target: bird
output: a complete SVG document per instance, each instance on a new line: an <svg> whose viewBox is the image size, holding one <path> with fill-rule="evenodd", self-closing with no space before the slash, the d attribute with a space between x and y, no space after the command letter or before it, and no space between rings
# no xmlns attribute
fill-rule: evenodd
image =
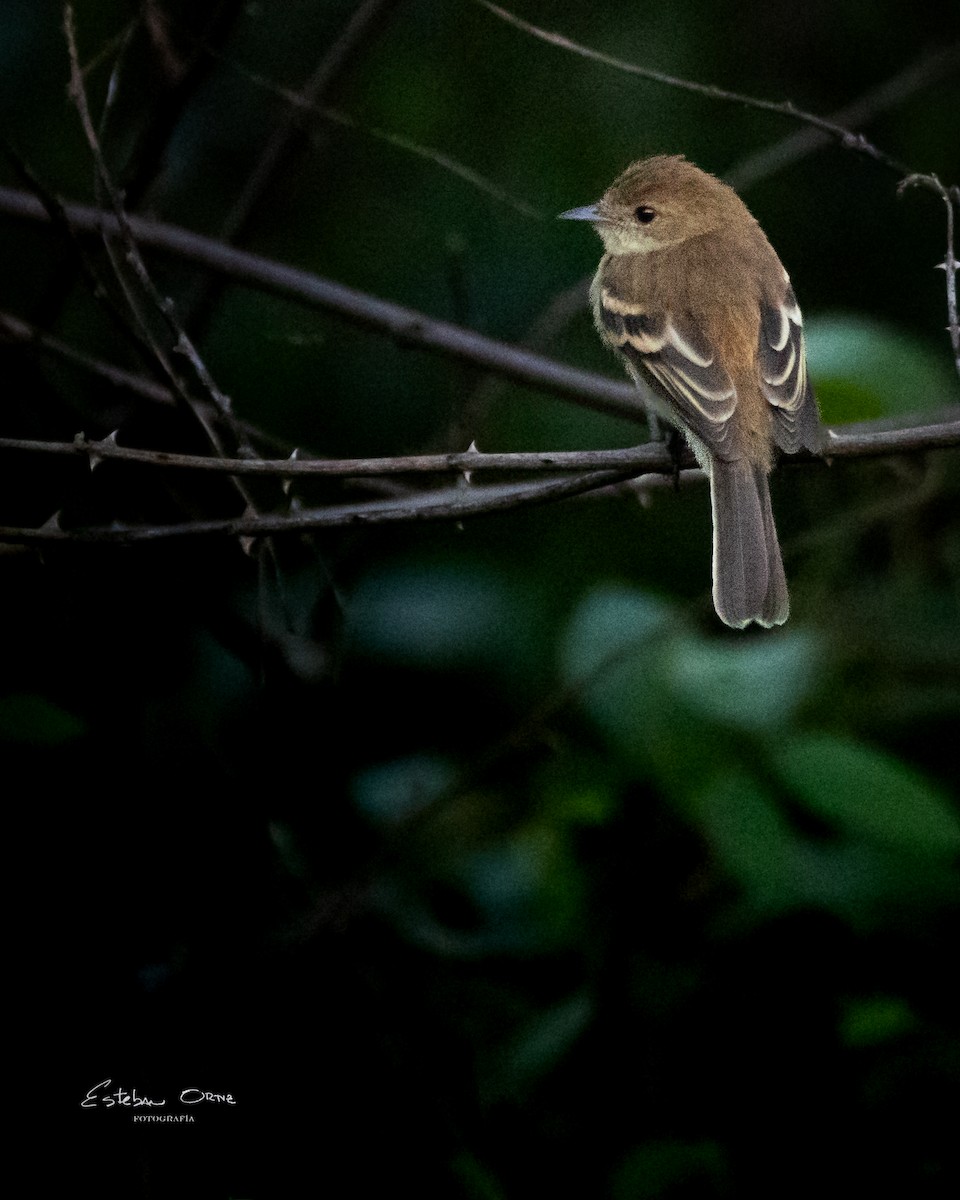
<svg viewBox="0 0 960 1200"><path fill-rule="evenodd" d="M559 214L564 219L589 221L603 240L605 250L589 291L595 324L604 343L618 353L641 392L648 411L682 433L709 480L713 523L712 593L715 610L724 624L740 630L754 622L765 628L781 625L789 616L789 596L771 503L768 477L777 452L822 451L824 433L807 369L802 318L788 274L761 228L733 188L680 155L658 155L635 162L624 170L596 203Z"/></svg>

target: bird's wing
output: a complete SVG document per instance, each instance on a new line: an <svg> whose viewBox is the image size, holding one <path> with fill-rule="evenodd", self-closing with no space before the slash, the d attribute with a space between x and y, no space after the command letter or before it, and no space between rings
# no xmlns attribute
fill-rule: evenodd
<svg viewBox="0 0 960 1200"><path fill-rule="evenodd" d="M689 430L700 442L714 453L723 456L730 433L730 420L738 403L734 383L706 340L691 324L682 325L676 318L649 313L636 304L625 300L605 286L599 292L598 314L606 340L623 354L631 365L652 380L656 389L666 402L668 410L664 415Z"/></svg>
<svg viewBox="0 0 960 1200"><path fill-rule="evenodd" d="M815 401L807 373L802 317L791 287L787 282L786 296L779 303L766 298L761 302L761 318L758 351L758 360L762 392L772 407L774 415L774 437L777 445L787 452L794 452L805 446L814 451L819 449L822 435Z"/></svg>

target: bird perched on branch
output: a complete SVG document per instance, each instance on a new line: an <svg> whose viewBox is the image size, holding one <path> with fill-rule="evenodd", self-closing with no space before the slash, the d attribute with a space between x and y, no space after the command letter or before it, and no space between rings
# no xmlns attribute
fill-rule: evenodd
<svg viewBox="0 0 960 1200"><path fill-rule="evenodd" d="M713 518L713 598L717 613L726 624L740 629L754 621L766 627L782 624L789 615L789 599L767 482L776 451L820 450L823 430L807 374L801 316L786 272L762 230L733 189L680 156L656 156L628 166L597 203L560 214L563 218L591 221L606 247L590 291L595 320L602 339L622 356L649 409L682 432L710 481Z"/></svg>

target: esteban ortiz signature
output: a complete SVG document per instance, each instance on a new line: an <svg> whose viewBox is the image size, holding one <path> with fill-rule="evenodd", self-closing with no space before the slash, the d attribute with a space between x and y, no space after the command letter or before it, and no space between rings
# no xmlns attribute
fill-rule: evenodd
<svg viewBox="0 0 960 1200"><path fill-rule="evenodd" d="M119 1087L109 1093L104 1089L111 1088L112 1080L107 1078L90 1089L79 1105L85 1108L104 1107L147 1108L164 1107L167 1103L167 1099L153 1099L139 1094L135 1088L129 1090ZM204 1103L236 1105L236 1101L231 1093L216 1093L193 1088L185 1088L179 1094L179 1102L184 1105L192 1105Z"/></svg>

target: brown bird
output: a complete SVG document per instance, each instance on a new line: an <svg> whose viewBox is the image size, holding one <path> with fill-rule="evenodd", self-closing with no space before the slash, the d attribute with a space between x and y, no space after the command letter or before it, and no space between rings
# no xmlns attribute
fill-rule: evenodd
<svg viewBox="0 0 960 1200"><path fill-rule="evenodd" d="M679 156L657 156L630 165L596 204L562 213L562 218L592 221L606 248L590 290L595 322L603 340L622 356L649 409L682 432L710 481L713 518L713 598L717 613L726 624L741 629L752 621L766 627L782 624L789 615L789 600L767 482L776 451L821 450L823 431L807 374L801 315L785 269L755 219L732 188Z"/></svg>

